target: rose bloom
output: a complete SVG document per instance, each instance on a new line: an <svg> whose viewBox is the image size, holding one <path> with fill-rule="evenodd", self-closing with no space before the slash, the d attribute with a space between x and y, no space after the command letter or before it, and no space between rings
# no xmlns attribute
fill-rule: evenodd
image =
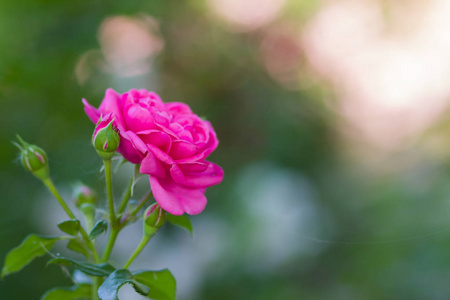
<svg viewBox="0 0 450 300"><path fill-rule="evenodd" d="M92 122L96 123L100 117L110 114L114 121L114 125L118 130L121 140L117 151L122 154L124 158L135 164L141 164L140 173L149 174L150 185L155 199L163 209L174 215L181 215L185 212L192 215L202 212L206 205L207 200L204 194L207 187L220 183L223 178L223 170L217 165L205 160L208 156L218 145L218 141L215 131L209 122L201 119L191 111L187 104L176 102L164 103L156 93L145 90L132 90L121 95L109 88L99 108L94 108L83 98L85 110Z"/></svg>

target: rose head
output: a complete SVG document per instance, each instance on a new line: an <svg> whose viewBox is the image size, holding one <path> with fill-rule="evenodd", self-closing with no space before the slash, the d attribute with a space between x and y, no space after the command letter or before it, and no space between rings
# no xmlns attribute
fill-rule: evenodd
<svg viewBox="0 0 450 300"><path fill-rule="evenodd" d="M100 116L111 114L120 136L120 144L117 150L129 161L136 164L141 164L140 173L149 174L150 183L155 199L162 208L172 214L180 215L185 212L189 214L199 214L206 205L205 188L220 183L223 178L223 171L219 166L205 160L210 153L218 146L218 140L211 124L195 115L186 104L174 102L165 104L156 93L143 90L132 90L121 95L108 88L102 103L98 109L94 108L83 98L85 110L91 120L96 124Z"/></svg>

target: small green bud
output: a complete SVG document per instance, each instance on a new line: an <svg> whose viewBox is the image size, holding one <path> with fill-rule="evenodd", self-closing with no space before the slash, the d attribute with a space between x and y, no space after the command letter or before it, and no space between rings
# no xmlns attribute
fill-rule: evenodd
<svg viewBox="0 0 450 300"><path fill-rule="evenodd" d="M113 126L113 119L112 121L109 115L105 121L100 118L98 122L94 131L93 138L93 144L99 156L104 160L110 160L119 146L120 142L120 137Z"/></svg>
<svg viewBox="0 0 450 300"><path fill-rule="evenodd" d="M14 143L20 150L21 159L23 167L28 171L38 178L42 180L49 178L49 174L48 159L47 155L44 150L39 147L38 146L26 143L21 137L17 135L18 141L19 139L20 144Z"/></svg>
<svg viewBox="0 0 450 300"><path fill-rule="evenodd" d="M95 216L96 208L94 204L92 203L84 203L79 206L79 210L88 218L92 218L91 219ZM92 227L91 225L90 227Z"/></svg>
<svg viewBox="0 0 450 300"><path fill-rule="evenodd" d="M143 216L144 222L144 230L145 234L150 234L152 235L156 233L159 229L165 222L166 218L166 214L164 210L157 204L154 204L146 209Z"/></svg>
<svg viewBox="0 0 450 300"><path fill-rule="evenodd" d="M74 187L72 198L75 205L79 208L84 204L87 203L91 204L95 204L97 200L97 196L93 190L89 187L81 183L79 183Z"/></svg>

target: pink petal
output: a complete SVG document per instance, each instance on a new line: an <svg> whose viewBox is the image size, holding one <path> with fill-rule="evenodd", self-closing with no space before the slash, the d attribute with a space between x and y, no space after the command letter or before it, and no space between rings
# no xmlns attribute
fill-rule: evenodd
<svg viewBox="0 0 450 300"><path fill-rule="evenodd" d="M123 108L120 104L121 95L114 91L114 90L110 88L106 90L105 96L98 110L104 114L109 113L113 113L115 119L118 127L122 127L123 123L122 112Z"/></svg>
<svg viewBox="0 0 450 300"><path fill-rule="evenodd" d="M148 152L147 154L141 162L140 173L147 174L158 177L164 177L166 174L166 172L163 165L160 161L156 159L152 152Z"/></svg>
<svg viewBox="0 0 450 300"><path fill-rule="evenodd" d="M125 133L124 131L124 136L127 140L131 141L135 148L143 154L147 152L148 150L146 145L139 136L135 133L131 131L126 131Z"/></svg>
<svg viewBox="0 0 450 300"><path fill-rule="evenodd" d="M177 102L169 102L171 103L166 103L165 106L168 111L173 114L193 114L193 113L189 107L189 106L183 103Z"/></svg>
<svg viewBox="0 0 450 300"><path fill-rule="evenodd" d="M208 166L208 164L204 162L189 162L187 163L181 164L177 164L183 173L197 173L205 171Z"/></svg>
<svg viewBox="0 0 450 300"><path fill-rule="evenodd" d="M180 184L185 185L186 181L184 174L179 167L175 164L173 164L170 168L170 176L172 177L173 181Z"/></svg>
<svg viewBox="0 0 450 300"><path fill-rule="evenodd" d="M123 157L130 162L134 164L139 164L142 160L142 155L134 146L130 141L126 139L121 135L121 140L118 148L117 151L122 154Z"/></svg>
<svg viewBox="0 0 450 300"><path fill-rule="evenodd" d="M167 153L170 149L171 147L172 141L169 135L166 133L156 130L147 130L149 131L141 132L139 133L139 137L142 139L145 144L151 144L157 147L163 151Z"/></svg>
<svg viewBox="0 0 450 300"><path fill-rule="evenodd" d="M208 165L202 172L190 173L184 173L177 164L173 164L170 169L170 174L174 182L181 184L188 187L195 188L205 188L214 185L219 184L223 179L224 174L222 168L215 164L208 162L204 162Z"/></svg>
<svg viewBox="0 0 450 300"><path fill-rule="evenodd" d="M101 114L100 111L95 108L89 104L87 100L83 98L82 101L82 102L84 105L84 109L86 113L92 122L96 124Z"/></svg>
<svg viewBox="0 0 450 300"><path fill-rule="evenodd" d="M152 152L155 156L157 159L166 164L171 165L174 163L173 159L166 153L162 151L162 150L155 146L150 144L145 145L147 146L148 150Z"/></svg>
<svg viewBox="0 0 450 300"><path fill-rule="evenodd" d="M198 214L204 210L207 200L204 194L205 189L192 189L175 183L171 178L167 177L163 179L151 176L150 177L150 183L155 199L162 208L172 214L177 215L181 215L185 212L192 215Z"/></svg>
<svg viewBox="0 0 450 300"><path fill-rule="evenodd" d="M174 159L181 159L190 157L196 154L198 150L198 147L189 142L181 140L177 140L172 142L172 146L170 152L170 156Z"/></svg>
<svg viewBox="0 0 450 300"><path fill-rule="evenodd" d="M134 104L127 106L125 113L125 122L127 129L136 132L147 130L155 128L154 121L152 115L148 109L142 107L138 104Z"/></svg>
<svg viewBox="0 0 450 300"><path fill-rule="evenodd" d="M122 154L124 158L134 164L141 163L144 154L148 151L146 146L138 136L134 133L130 131L122 132L121 130L120 134L121 140L118 150L118 152Z"/></svg>
<svg viewBox="0 0 450 300"><path fill-rule="evenodd" d="M200 173L196 173L184 174L185 181L185 185L190 187L197 188L205 188L214 185L219 184L223 179L224 173L221 167L213 163L208 162L209 164L206 170Z"/></svg>
<svg viewBox="0 0 450 300"><path fill-rule="evenodd" d="M207 145L202 148L198 153L190 157L183 158L179 158L175 159L175 162L179 164L182 163L182 164L192 162L201 161L207 158L209 155L211 153L216 149L219 143L214 131L210 131L210 137Z"/></svg>
<svg viewBox="0 0 450 300"><path fill-rule="evenodd" d="M206 151L205 152L205 158L214 151L217 147L219 143L219 141L215 132L211 125L208 121L204 121L208 123L210 127L209 136L208 142L206 148L205 146Z"/></svg>

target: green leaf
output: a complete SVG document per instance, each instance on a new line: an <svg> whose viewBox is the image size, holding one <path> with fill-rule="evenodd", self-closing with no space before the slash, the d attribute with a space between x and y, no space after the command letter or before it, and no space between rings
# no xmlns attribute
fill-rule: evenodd
<svg viewBox="0 0 450 300"><path fill-rule="evenodd" d="M158 271L144 271L138 272L134 274L134 279L139 282L149 287L150 291L147 297L156 300L176 300L176 282L174 277L169 270L165 269Z"/></svg>
<svg viewBox="0 0 450 300"><path fill-rule="evenodd" d="M79 239L72 239L68 241L67 248L73 251L80 253L86 257L87 259L89 256L89 252L86 247L85 247L83 242Z"/></svg>
<svg viewBox="0 0 450 300"><path fill-rule="evenodd" d="M80 226L80 221L75 219L73 219L71 220L65 221L57 225L61 231L73 236L77 235L80 229L81 225Z"/></svg>
<svg viewBox="0 0 450 300"><path fill-rule="evenodd" d="M65 287L55 288L48 291L42 296L40 300L74 300L87 299L91 299L91 285L87 284L80 284L82 285L74 286L69 288Z"/></svg>
<svg viewBox="0 0 450 300"><path fill-rule="evenodd" d="M59 264L67 266L72 266L77 269L89 275L94 276L107 276L114 272L115 268L111 265L107 263L98 264L94 264L86 262L80 262L67 258L62 257L58 257L49 261L46 265L53 264Z"/></svg>
<svg viewBox="0 0 450 300"><path fill-rule="evenodd" d="M99 288L98 293L100 300L118 300L118 292L121 286L128 283L132 285L136 292L140 294L145 296L149 294L149 288L146 286L136 281L130 271L126 269L120 269L110 274Z"/></svg>
<svg viewBox="0 0 450 300"><path fill-rule="evenodd" d="M105 232L107 230L108 226L107 222L105 220L101 220L97 222L92 229L89 235L89 237L91 240L96 238L98 236Z"/></svg>
<svg viewBox="0 0 450 300"><path fill-rule="evenodd" d="M9 274L14 273L19 271L27 265L35 258L43 255L47 253L52 247L57 240L64 239L61 237L43 237L36 235L32 234L27 236L23 242L17 247L13 249L7 254L1 275L2 278Z"/></svg>
<svg viewBox="0 0 450 300"><path fill-rule="evenodd" d="M166 220L175 225L185 229L190 232L190 233L193 237L193 228L192 224L190 220L187 216L182 215L178 216L179 215L173 215L166 213Z"/></svg>

